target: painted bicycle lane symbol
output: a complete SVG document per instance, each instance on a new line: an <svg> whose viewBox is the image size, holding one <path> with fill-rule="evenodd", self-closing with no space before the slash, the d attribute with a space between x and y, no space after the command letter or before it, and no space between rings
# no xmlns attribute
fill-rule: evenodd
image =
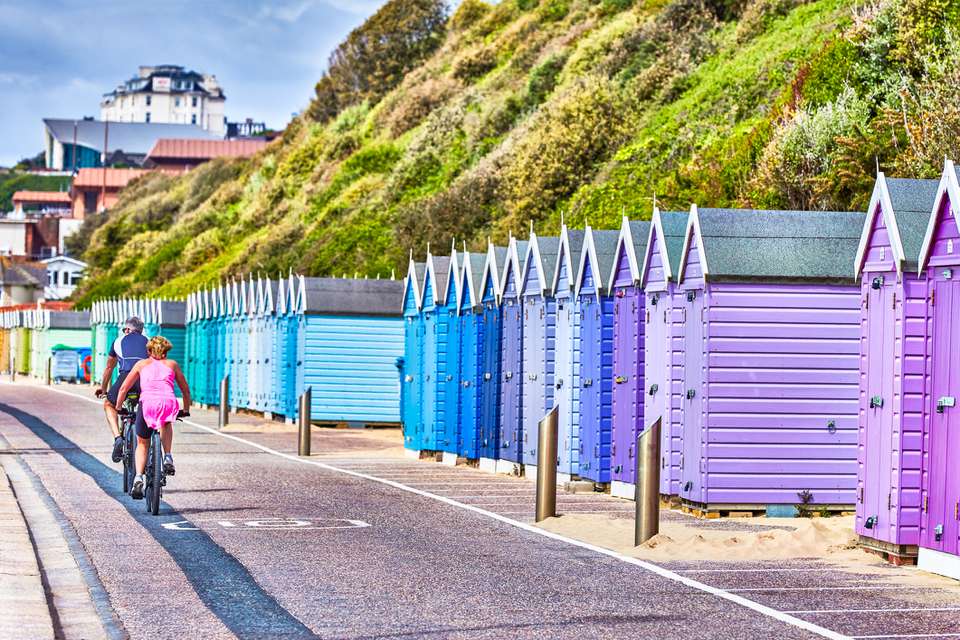
<svg viewBox="0 0 960 640"><path fill-rule="evenodd" d="M213 522L217 526L225 530L236 531L291 531L355 529L372 527L369 523L354 519L340 519L305 517L274 517L259 517L245 518L241 520L214 518L202 519L194 522ZM202 530L199 526L188 520L182 520L173 522L163 523L162 527L168 530L182 532Z"/></svg>

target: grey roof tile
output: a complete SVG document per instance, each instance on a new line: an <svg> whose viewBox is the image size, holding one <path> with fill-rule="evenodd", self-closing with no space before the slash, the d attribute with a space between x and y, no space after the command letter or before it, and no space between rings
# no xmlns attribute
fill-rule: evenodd
<svg viewBox="0 0 960 640"><path fill-rule="evenodd" d="M939 180L928 180L893 178L884 178L903 246L905 257L905 266L909 269L916 269L922 244L931 212L934 206L939 184Z"/></svg>
<svg viewBox="0 0 960 640"><path fill-rule="evenodd" d="M49 311L49 328L54 329L90 329L90 315L89 311Z"/></svg>
<svg viewBox="0 0 960 640"><path fill-rule="evenodd" d="M370 279L311 278L304 278L305 313L312 315L353 315L400 316L400 309L396 302L403 294L403 284L401 280Z"/></svg>
<svg viewBox="0 0 960 640"><path fill-rule="evenodd" d="M593 230L592 233L598 264L594 265L595 275L599 280L603 287L602 293L605 294L609 289L609 284L607 280L612 269L616 258L616 251L619 234L619 230Z"/></svg>
<svg viewBox="0 0 960 640"><path fill-rule="evenodd" d="M682 249L689 216L689 212L679 212L665 211L660 214L662 227L665 239L666 250L671 271L675 279L678 272Z"/></svg>

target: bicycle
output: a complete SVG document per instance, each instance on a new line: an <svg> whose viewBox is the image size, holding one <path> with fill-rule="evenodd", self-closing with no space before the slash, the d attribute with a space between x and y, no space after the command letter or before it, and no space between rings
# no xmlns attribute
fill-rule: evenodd
<svg viewBox="0 0 960 640"><path fill-rule="evenodd" d="M164 453L159 429L152 431L145 470L146 483L144 489L144 494L146 509L153 515L158 516L163 487L166 483L166 474L163 468ZM191 414L180 409L175 420L180 421Z"/></svg>
<svg viewBox="0 0 960 640"><path fill-rule="evenodd" d="M134 461L136 443L135 428L136 415L139 399L139 395L135 393L129 393L125 400L122 410L118 412L120 433L123 440L122 461L123 468L122 479L124 493L130 493L135 475L135 459Z"/></svg>

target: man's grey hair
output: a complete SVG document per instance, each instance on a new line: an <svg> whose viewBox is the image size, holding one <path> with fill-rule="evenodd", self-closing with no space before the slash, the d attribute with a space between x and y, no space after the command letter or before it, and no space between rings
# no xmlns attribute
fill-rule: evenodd
<svg viewBox="0 0 960 640"><path fill-rule="evenodd" d="M132 316L127 318L124 324L124 328L130 329L132 331L138 333L142 333L144 328L144 324L142 320L136 316Z"/></svg>

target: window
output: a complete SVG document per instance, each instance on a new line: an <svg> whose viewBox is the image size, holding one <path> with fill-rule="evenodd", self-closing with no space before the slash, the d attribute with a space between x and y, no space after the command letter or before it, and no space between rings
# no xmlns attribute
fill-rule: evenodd
<svg viewBox="0 0 960 640"><path fill-rule="evenodd" d="M53 285L55 284L56 276L56 272L52 271L48 271L47 273L48 277L48 285Z"/></svg>
<svg viewBox="0 0 960 640"><path fill-rule="evenodd" d="M82 278L82 274L78 272L70 273L70 285L77 286L80 282Z"/></svg>
<svg viewBox="0 0 960 640"><path fill-rule="evenodd" d="M151 95L147 95L146 98L146 106L151 106L152 98L152 96Z"/></svg>
<svg viewBox="0 0 960 640"><path fill-rule="evenodd" d="M145 121L146 123L150 123L151 121L151 114L148 110L145 115Z"/></svg>
<svg viewBox="0 0 960 640"><path fill-rule="evenodd" d="M175 100L175 107L180 107L181 105L181 101L180 97L176 97Z"/></svg>
<svg viewBox="0 0 960 640"><path fill-rule="evenodd" d="M197 116L196 114L192 114L191 117L191 124L196 125L197 123Z"/></svg>
<svg viewBox="0 0 960 640"><path fill-rule="evenodd" d="M191 100L192 104L192 107L196 108L198 104L198 100L197 96L193 96Z"/></svg>

